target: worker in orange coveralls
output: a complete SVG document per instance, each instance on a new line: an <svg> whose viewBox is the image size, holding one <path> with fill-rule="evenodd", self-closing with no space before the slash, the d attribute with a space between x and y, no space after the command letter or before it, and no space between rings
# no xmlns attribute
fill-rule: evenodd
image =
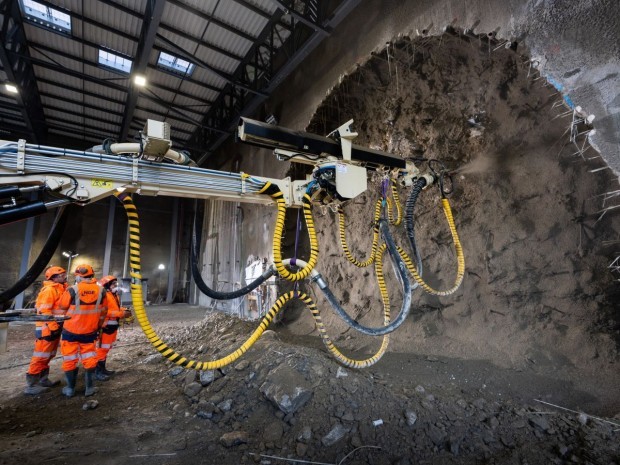
<svg viewBox="0 0 620 465"><path fill-rule="evenodd" d="M49 363L55 357L59 343L62 327L62 322L50 321L37 321L36 325L35 334L36 339L33 354L26 377L27 386L23 393L30 395L38 395L57 385L61 382L49 380ZM43 286L37 297L35 305L38 315L55 316L53 317L63 316L65 312L58 307L59 300L66 288L66 270L57 266L52 266L46 270Z"/></svg>
<svg viewBox="0 0 620 465"><path fill-rule="evenodd" d="M107 301L105 289L95 280L93 267L87 264L77 266L75 271L76 283L65 291L60 300L59 307L69 311L65 314L71 318L65 322L63 327L60 347L63 358L62 368L64 369L67 384L62 391L65 396L72 397L75 392L75 387L78 371L78 363L80 359L85 370L85 396L90 396L98 392L94 385L94 376L97 363L95 344L107 312Z"/></svg>
<svg viewBox="0 0 620 465"><path fill-rule="evenodd" d="M130 318L131 312L125 307L121 307L120 303L118 282L116 277L109 275L99 280L99 284L106 289L107 306L108 308L106 317L104 321L100 338L97 347L97 365L95 374L98 381L105 381L109 380L109 376L116 372L107 369L106 364L107 355L116 340L119 327L119 320L123 318Z"/></svg>

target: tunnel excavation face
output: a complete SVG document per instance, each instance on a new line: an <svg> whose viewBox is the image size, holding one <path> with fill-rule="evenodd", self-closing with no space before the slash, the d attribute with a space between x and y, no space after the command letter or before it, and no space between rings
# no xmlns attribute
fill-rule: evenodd
<svg viewBox="0 0 620 465"><path fill-rule="evenodd" d="M610 189L613 181L602 160L582 136L576 142L581 151L570 140L571 115L562 97L531 65L526 52L516 44L454 31L435 37L400 38L361 62L334 87L317 109L306 130L324 136L351 118L359 135L354 143L413 159L422 170L428 169L428 159L439 159L452 174L454 191L450 199L465 255L466 271L462 287L453 296L437 297L415 290L412 313L391 340L391 351L489 359L503 366L571 366L605 370L618 356L618 317L614 309L617 284L607 268L614 254L605 244L615 238L620 222L617 215L599 216L601 194ZM314 213L322 259L317 266L344 306L364 323L379 325L382 320L381 303L374 275L351 265L342 256L335 213ZM421 193L415 212L416 240L422 255L425 277L434 287L450 287L456 272L456 259L450 233L441 208L439 190L434 186ZM379 196L380 185L372 182L364 195L345 203L347 240L352 253L362 259L371 251L373 204ZM366 348L367 340L351 331L329 311L322 315L328 327L348 334L344 343L351 349ZM398 285L392 280L392 309L396 314L401 298ZM308 323L301 319L292 322L292 331L308 332ZM402 228L393 230L401 248L407 244ZM400 188L400 198L406 200L408 189Z"/></svg>

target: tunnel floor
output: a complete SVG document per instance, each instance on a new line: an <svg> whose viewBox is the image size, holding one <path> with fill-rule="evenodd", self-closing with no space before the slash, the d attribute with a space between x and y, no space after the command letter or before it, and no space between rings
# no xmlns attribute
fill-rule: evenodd
<svg viewBox="0 0 620 465"><path fill-rule="evenodd" d="M618 456L618 420L613 418L610 401L576 387L578 379L557 378L551 373L500 368L488 362L390 352L371 369L353 370L340 367L314 337L293 337L279 323L234 364L213 373L213 380L202 387L194 372L180 370L153 350L136 324L121 330L117 347L112 350L108 366L118 371L110 381L98 383L99 393L86 399L79 381L75 398L65 399L58 388L35 398L22 395L25 371L32 348L32 325L10 325L8 352L0 356L3 383L0 430L0 463L163 463L170 464L193 463L286 463L286 458L312 463L399 464L428 463L612 463ZM180 304L146 308L155 329L171 347L193 358L212 360L234 351L258 324ZM268 383L292 394L299 387L312 393L310 398L293 413L285 415L263 392ZM52 362L52 378L60 377L59 359ZM83 410L88 399L99 403L93 410Z"/></svg>

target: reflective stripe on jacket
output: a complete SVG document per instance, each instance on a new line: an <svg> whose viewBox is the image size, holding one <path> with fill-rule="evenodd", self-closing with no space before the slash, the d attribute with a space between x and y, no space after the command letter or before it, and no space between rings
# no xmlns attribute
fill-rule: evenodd
<svg viewBox="0 0 620 465"><path fill-rule="evenodd" d="M62 283L57 283L53 281L44 281L35 303L35 307L38 315L61 316L65 316L65 310L59 308L59 302L61 297L66 289L66 284ZM36 322L35 334L37 338L45 337L49 336L52 331L57 331L60 327L57 322L52 321L50 322Z"/></svg>
<svg viewBox="0 0 620 465"><path fill-rule="evenodd" d="M124 308L120 307L120 302L119 297L111 292L107 292L106 296L107 308L107 312L105 320L102 326L118 326L118 320L124 317Z"/></svg>
<svg viewBox="0 0 620 465"><path fill-rule="evenodd" d="M67 314L71 318L64 323L64 330L73 334L80 335L91 334L97 332L102 325L105 316L107 312L107 302L105 289L98 284L93 277L92 279L82 281L75 285L68 288L62 296L59 304L60 308L68 309Z"/></svg>

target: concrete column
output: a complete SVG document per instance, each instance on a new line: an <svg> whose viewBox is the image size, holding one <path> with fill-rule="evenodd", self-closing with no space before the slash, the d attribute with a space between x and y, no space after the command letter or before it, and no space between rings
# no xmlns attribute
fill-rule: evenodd
<svg viewBox="0 0 620 465"><path fill-rule="evenodd" d="M170 255L168 267L168 283L167 288L166 303L172 303L174 294L175 272L176 274L175 264L176 266L177 242L178 221L179 211L179 202L178 198L175 198L173 204L173 215L171 223Z"/></svg>
<svg viewBox="0 0 620 465"><path fill-rule="evenodd" d="M22 257L20 267L19 277L23 276L27 272L29 265L29 261L32 244L33 235L35 218L33 216L27 220L22 251ZM17 295L14 301L14 308L19 309L23 308L24 298L24 292Z"/></svg>
<svg viewBox="0 0 620 465"><path fill-rule="evenodd" d="M7 350L7 345L8 329L9 323L0 323L0 353L5 353Z"/></svg>
<svg viewBox="0 0 620 465"><path fill-rule="evenodd" d="M105 245L103 267L101 277L109 275L110 265L111 250L113 235L115 214L116 198L111 196L110 201L107 229L106 241Z"/></svg>

